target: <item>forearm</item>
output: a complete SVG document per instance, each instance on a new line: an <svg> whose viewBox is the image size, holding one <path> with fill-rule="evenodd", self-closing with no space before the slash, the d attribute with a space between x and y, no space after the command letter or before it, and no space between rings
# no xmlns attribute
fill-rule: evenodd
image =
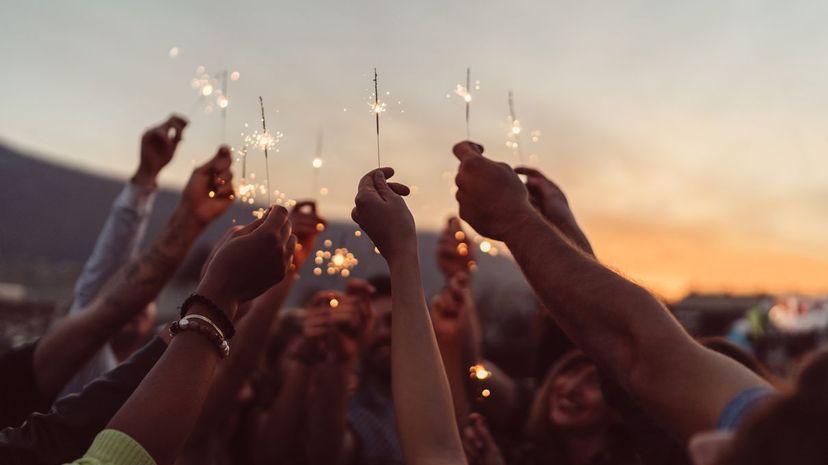
<svg viewBox="0 0 828 465"><path fill-rule="evenodd" d="M256 368L261 358L262 349L266 344L274 319L278 313L295 279L291 273L282 281L254 300L248 313L240 320L235 338L230 342L231 352L227 360L218 371L209 392L202 415L194 432L191 437L191 442L197 443L203 436L211 433L215 425L225 420L230 411L220 407L229 404Z"/></svg>
<svg viewBox="0 0 828 465"><path fill-rule="evenodd" d="M183 332L174 338L163 356L111 421L107 427L127 434L140 444L155 460L158 465L172 464L199 415L219 357L217 351L207 338L194 332Z"/></svg>
<svg viewBox="0 0 828 465"><path fill-rule="evenodd" d="M55 396L72 376L127 322L139 311L152 301L171 277L204 227L190 216L183 208L179 207L162 233L149 249L120 269L87 310L69 317L59 323L43 336L35 353L34 361L39 387L45 396Z"/></svg>
<svg viewBox="0 0 828 465"><path fill-rule="evenodd" d="M465 460L455 420L450 390L427 309L423 292L416 247L412 247L401 257L389 261L392 289L392 389L402 448L405 460L409 465L417 465L441 463L450 464L463 464Z"/></svg>
<svg viewBox="0 0 828 465"><path fill-rule="evenodd" d="M129 182L115 199L93 249L75 286L74 299L70 312L78 311L89 305L110 277L128 260L136 253L139 245L143 238L152 209L155 196L155 187Z"/></svg>
<svg viewBox="0 0 828 465"><path fill-rule="evenodd" d="M308 462L312 465L331 465L345 463L348 452L345 448L347 431L346 414L350 376L353 372L353 363L332 361L323 363L316 369L313 394L308 403L309 411L306 446Z"/></svg>
<svg viewBox="0 0 828 465"><path fill-rule="evenodd" d="M447 379L450 389L454 408L455 418L459 421L463 421L470 412L469 386L469 365L465 362L464 351L461 342L457 340L447 340L451 338L444 338L438 337L437 340L442 362L445 369Z"/></svg>
<svg viewBox="0 0 828 465"><path fill-rule="evenodd" d="M704 349L694 342L667 310L649 292L606 268L569 242L561 233L538 216L528 218L507 237L505 241L536 293L564 332L587 354L646 407L649 412L670 426L673 432L687 437L697 431L712 428L723 406L741 390L764 384L761 380L739 364ZM715 386L700 381L713 376L720 382Z"/></svg>
<svg viewBox="0 0 828 465"><path fill-rule="evenodd" d="M299 455L303 453L300 441L307 414L307 394L312 373L310 367L302 365L291 372L291 376L286 379L273 404L269 409L255 434L258 447L266 456L262 458L262 462L282 462Z"/></svg>

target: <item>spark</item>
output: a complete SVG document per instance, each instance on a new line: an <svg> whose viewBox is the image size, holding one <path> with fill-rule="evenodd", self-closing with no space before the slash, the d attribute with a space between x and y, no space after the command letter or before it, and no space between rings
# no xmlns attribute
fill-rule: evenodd
<svg viewBox="0 0 828 465"><path fill-rule="evenodd" d="M459 83L455 86L454 93L463 99L465 103L466 138L470 140L470 104L473 100L473 94L472 90L480 90L480 80L474 82L474 87L472 88L470 69L467 67L465 85ZM450 93L445 96L449 99L451 95Z"/></svg>
<svg viewBox="0 0 828 465"><path fill-rule="evenodd" d="M524 158L522 149L522 145L520 141L520 134L522 130L520 122L516 116L514 101L514 93L509 89L508 96L508 104L509 114L510 130L507 136L507 147L509 147L516 152L521 163L524 163Z"/></svg>
<svg viewBox="0 0 828 465"><path fill-rule="evenodd" d="M178 56L179 52L179 48L177 47L172 47L169 51L168 53L170 58L174 58Z"/></svg>
<svg viewBox="0 0 828 465"><path fill-rule="evenodd" d="M381 167L380 150L380 114L386 110L386 105L384 102L380 102L378 88L378 76L376 68L374 68L374 76L373 80L374 88L374 95L373 93L374 101L372 107L372 112L375 116L377 149L377 163L379 169Z"/></svg>
<svg viewBox="0 0 828 465"><path fill-rule="evenodd" d="M317 250L315 253L314 262L317 266L314 270L314 274L320 276L324 267L328 275L339 275L343 277L349 277L351 269L358 265L359 261L354 254L344 247L332 250ZM331 246L328 240L325 244L326 249L330 249Z"/></svg>
<svg viewBox="0 0 828 465"><path fill-rule="evenodd" d="M469 368L470 377L474 378L478 380L483 380L487 379L492 376L492 372L487 370L482 364L475 364Z"/></svg>

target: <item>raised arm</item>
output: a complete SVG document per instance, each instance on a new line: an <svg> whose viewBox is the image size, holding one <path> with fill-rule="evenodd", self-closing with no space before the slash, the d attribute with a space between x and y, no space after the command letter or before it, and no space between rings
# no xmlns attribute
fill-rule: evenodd
<svg viewBox="0 0 828 465"><path fill-rule="evenodd" d="M92 302L100 290L108 280L121 266L138 253L152 209L157 187L157 177L163 167L171 160L182 137L187 121L180 116L172 115L163 123L149 129L142 135L139 167L114 202L90 256L87 260L75 286L74 297L70 313L83 309Z"/></svg>
<svg viewBox="0 0 828 465"><path fill-rule="evenodd" d="M181 200L166 226L149 249L128 263L117 272L86 310L70 316L59 322L40 339L34 354L34 364L39 389L44 396L53 398L84 364L132 317L154 299L176 270L197 238L209 223L226 210L232 202L233 195L230 151L224 146L212 159L194 171L183 192Z"/></svg>
<svg viewBox="0 0 828 465"><path fill-rule="evenodd" d="M266 344L272 325L309 254L313 249L318 232L316 225L325 221L317 215L315 202L299 202L292 210L289 216L297 243L292 265L288 270L285 278L256 298L250 305L249 311L240 319L237 331L239 336L231 345L231 353L227 361L217 372L211 387L201 416L188 441L185 452L188 459L196 460L203 453L210 453L210 449L203 447L215 430L215 425L226 422L233 409L222 409L222 405L232 404L233 399L258 366L261 359L262 349ZM215 245L215 252L222 249L224 240Z"/></svg>
<svg viewBox="0 0 828 465"><path fill-rule="evenodd" d="M464 464L465 460L457 429L449 387L439 353L422 288L414 220L402 197L408 194L408 188L400 184L385 181L394 174L392 169L384 168L369 172L360 182L352 217L368 234L387 261L390 269L392 292L392 390L404 460L408 465Z"/></svg>
<svg viewBox="0 0 828 465"><path fill-rule="evenodd" d="M507 165L490 161L482 156L483 147L464 141L454 147L454 153L461 162L456 179L461 216L483 235L505 242L537 294L560 326L574 342L617 380L653 414L674 432L686 438L697 432L714 428L723 408L738 394L748 389L767 386L765 382L738 363L704 348L693 341L657 299L644 289L613 272L579 249L561 232L561 228L541 217L530 204L527 190L518 177Z"/></svg>
<svg viewBox="0 0 828 465"><path fill-rule="evenodd" d="M75 286L74 298L68 314L73 314L86 309L110 277L129 260L135 257L143 240L151 214L157 188L157 177L162 168L171 160L188 122L180 116L172 115L163 123L148 129L141 138L140 163L136 172L115 200L88 259ZM85 384L113 368L117 361L109 346L105 345L75 377L65 386L62 395L80 391Z"/></svg>
<svg viewBox="0 0 828 465"><path fill-rule="evenodd" d="M183 331L173 338L166 352L109 424L107 428L124 434L159 465L172 464L199 415L216 367L220 359L219 352L209 339L196 331ZM199 284L197 293L208 298L232 320L236 313L238 304L254 298L283 278L296 242L296 237L291 235L291 225L284 208L272 207L264 218L248 225L227 242L211 261L206 274ZM188 308L188 315L214 316L213 309L196 304ZM97 447L94 443L88 455L94 455Z"/></svg>

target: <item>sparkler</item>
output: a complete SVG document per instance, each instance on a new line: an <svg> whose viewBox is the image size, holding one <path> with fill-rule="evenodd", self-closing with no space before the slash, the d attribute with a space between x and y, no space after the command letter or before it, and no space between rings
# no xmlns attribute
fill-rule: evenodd
<svg viewBox="0 0 828 465"><path fill-rule="evenodd" d="M323 273L323 266L328 275L338 275L344 278L350 277L350 271L353 267L357 266L359 262L355 255L345 247L341 247L333 250L317 250L315 253L314 263L317 265L314 269L314 275L319 276ZM331 241L326 241L326 248L330 249L331 245Z"/></svg>
<svg viewBox="0 0 828 465"><path fill-rule="evenodd" d="M269 170L268 153L268 149L272 139L270 137L266 127L265 111L264 108L262 96L259 96L261 113L262 131L261 137L259 142L259 146L263 148L266 168L266 181L268 193L268 204L271 204L271 200Z"/></svg>
<svg viewBox="0 0 828 465"><path fill-rule="evenodd" d="M372 112L375 116L377 149L377 160L378 168L381 168L380 149L380 113L384 112L386 108L385 102L381 104L379 100L378 83L378 76L376 68L374 68L374 76L373 80L374 88L374 101L372 107Z"/></svg>
<svg viewBox="0 0 828 465"><path fill-rule="evenodd" d="M216 101L222 112L222 139L223 143L226 143L227 109L229 105L229 101L227 97L228 76L228 72L225 70L220 73L221 79L221 90L222 94L218 96Z"/></svg>
<svg viewBox="0 0 828 465"><path fill-rule="evenodd" d="M520 139L520 133L523 131L519 120L517 119L515 110L513 93L510 89L508 93L508 104L509 110L510 130L508 134L507 145L508 146L517 151L518 156L521 163L525 163L523 155L522 145Z"/></svg>
<svg viewBox="0 0 828 465"><path fill-rule="evenodd" d="M196 92L198 96L198 100L194 103L191 113L195 112L201 103L207 100L207 103L204 109L205 113L210 114L217 108L222 109L222 140L226 143L226 129L227 109L230 103L228 96L228 81L237 81L240 77L239 72L235 71L229 74L227 70L220 71L212 75L206 72L205 66L198 66L196 69L196 75L191 81L191 86Z"/></svg>
<svg viewBox="0 0 828 465"><path fill-rule="evenodd" d="M318 186L319 170L323 166L323 161L321 157L323 144L324 135L324 131L320 127L318 134L315 155L315 157L312 162L313 169L312 186L312 198L319 194Z"/></svg>
<svg viewBox="0 0 828 465"><path fill-rule="evenodd" d="M470 104L473 100L472 91L472 85L470 72L470 68L467 68L465 86L462 84L457 84L454 90L454 93L462 98L465 103L465 114L466 134L466 138L470 140ZM479 90L480 81L475 81L474 86L474 90ZM447 94L447 98L451 96L451 94Z"/></svg>
<svg viewBox="0 0 828 465"><path fill-rule="evenodd" d="M470 126L469 122L470 116L470 105L472 98L470 91L465 98L464 96L465 104L465 112L466 134L466 139L470 141ZM466 80L466 89L470 89L470 68L467 67Z"/></svg>

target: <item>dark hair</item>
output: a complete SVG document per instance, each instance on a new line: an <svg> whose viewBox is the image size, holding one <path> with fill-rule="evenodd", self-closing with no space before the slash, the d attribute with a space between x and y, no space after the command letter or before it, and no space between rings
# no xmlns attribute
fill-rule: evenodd
<svg viewBox="0 0 828 465"><path fill-rule="evenodd" d="M731 445L719 463L721 465L776 465L780 464L819 465L828 464L828 435L826 435L826 423L828 416L828 350L823 350L809 357L809 362L802 371L797 382L796 391L770 400L749 417L743 427L738 430Z"/></svg>
<svg viewBox="0 0 828 465"><path fill-rule="evenodd" d="M537 465L551 463L564 465L568 463L560 436L556 433L548 417L550 391L555 380L559 375L572 372L595 363L579 350L573 350L562 355L547 373L541 386L536 392L536 396L531 409L526 431L528 441L516 450L514 463L520 465ZM637 463L639 461L630 438L617 416L613 413L610 418L605 448L590 463L619 465Z"/></svg>
<svg viewBox="0 0 828 465"><path fill-rule="evenodd" d="M373 299L384 297L391 297L391 283L390 276L383 274L379 274L368 278L368 282L375 288L375 292L372 297Z"/></svg>

